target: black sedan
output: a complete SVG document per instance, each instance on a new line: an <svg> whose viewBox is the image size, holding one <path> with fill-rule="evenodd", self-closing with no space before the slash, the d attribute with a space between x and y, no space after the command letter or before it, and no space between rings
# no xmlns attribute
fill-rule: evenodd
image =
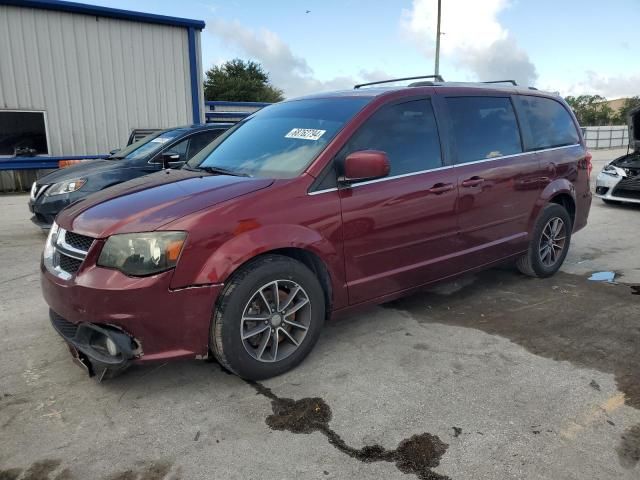
<svg viewBox="0 0 640 480"><path fill-rule="evenodd" d="M55 171L37 180L32 186L28 209L34 214L31 219L36 225L44 229L48 229L59 212L68 205L93 193L116 184L158 171L164 167L179 168L233 124L204 124L174 128L157 132L130 145L122 150L113 152L107 159L86 161L71 167Z"/></svg>

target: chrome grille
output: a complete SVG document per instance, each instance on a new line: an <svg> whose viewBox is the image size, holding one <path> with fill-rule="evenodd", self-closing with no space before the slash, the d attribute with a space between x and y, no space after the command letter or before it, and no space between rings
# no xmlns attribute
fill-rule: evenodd
<svg viewBox="0 0 640 480"><path fill-rule="evenodd" d="M58 266L64 271L69 273L73 273L77 272L82 262L83 261L66 255L59 252L55 253L58 257Z"/></svg>
<svg viewBox="0 0 640 480"><path fill-rule="evenodd" d="M86 252L88 251L93 242L93 238L75 233L74 232L66 231L65 235L65 239L67 244L79 250Z"/></svg>
<svg viewBox="0 0 640 480"><path fill-rule="evenodd" d="M59 228L54 223L45 247L44 261L47 268L50 272L59 277L65 279L70 279L80 268L94 240L93 238L67 231L63 228Z"/></svg>

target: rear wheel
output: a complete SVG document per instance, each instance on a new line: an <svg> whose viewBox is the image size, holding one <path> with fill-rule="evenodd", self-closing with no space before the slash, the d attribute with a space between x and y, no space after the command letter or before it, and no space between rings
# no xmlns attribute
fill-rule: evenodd
<svg viewBox="0 0 640 480"><path fill-rule="evenodd" d="M543 210L537 220L533 229L527 253L517 260L516 265L522 273L530 276L542 278L548 277L556 273L564 261L570 244L572 225L571 219L567 211L563 206L556 204L549 204Z"/></svg>
<svg viewBox="0 0 640 480"><path fill-rule="evenodd" d="M213 353L222 366L246 379L257 380L272 377L292 369L306 357L316 343L323 325L325 314L324 292L316 276L303 264L288 257L277 255L268 255L259 258L240 268L227 284L216 305L211 328L211 344Z"/></svg>

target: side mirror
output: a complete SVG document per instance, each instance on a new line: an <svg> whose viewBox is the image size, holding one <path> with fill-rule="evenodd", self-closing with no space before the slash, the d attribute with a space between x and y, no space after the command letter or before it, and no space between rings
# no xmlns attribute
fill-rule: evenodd
<svg viewBox="0 0 640 480"><path fill-rule="evenodd" d="M346 183L350 183L381 178L387 176L390 171L390 164L386 153L382 151L372 150L363 150L349 154L344 161L344 175L341 180Z"/></svg>
<svg viewBox="0 0 640 480"><path fill-rule="evenodd" d="M117 153L122 149L119 148L118 148L111 150L109 153L112 155L113 155Z"/></svg>
<svg viewBox="0 0 640 480"><path fill-rule="evenodd" d="M162 168L165 169L171 168L171 164L175 164L178 163L182 163L180 154L176 152L171 151L167 151L162 153Z"/></svg>

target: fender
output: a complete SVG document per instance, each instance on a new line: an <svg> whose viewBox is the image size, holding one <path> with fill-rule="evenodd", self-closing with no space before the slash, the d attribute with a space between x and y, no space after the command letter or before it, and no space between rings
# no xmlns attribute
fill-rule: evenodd
<svg viewBox="0 0 640 480"><path fill-rule="evenodd" d="M302 225L282 224L272 224L254 228L231 237L212 251L193 279L193 285L214 284L220 284L226 282L233 272L246 262L259 255L271 251L283 248L296 248L308 251L316 255L324 264L329 274L332 286L333 297L332 302L334 308L339 308L346 305L347 299L342 254L336 250L336 245L316 231Z"/></svg>
<svg viewBox="0 0 640 480"><path fill-rule="evenodd" d="M576 193L574 184L565 178L558 178L551 181L544 189L538 198L532 210L528 223L528 232L530 233L542 209L556 196L562 194L566 194L570 195L574 202L574 205L576 202Z"/></svg>

